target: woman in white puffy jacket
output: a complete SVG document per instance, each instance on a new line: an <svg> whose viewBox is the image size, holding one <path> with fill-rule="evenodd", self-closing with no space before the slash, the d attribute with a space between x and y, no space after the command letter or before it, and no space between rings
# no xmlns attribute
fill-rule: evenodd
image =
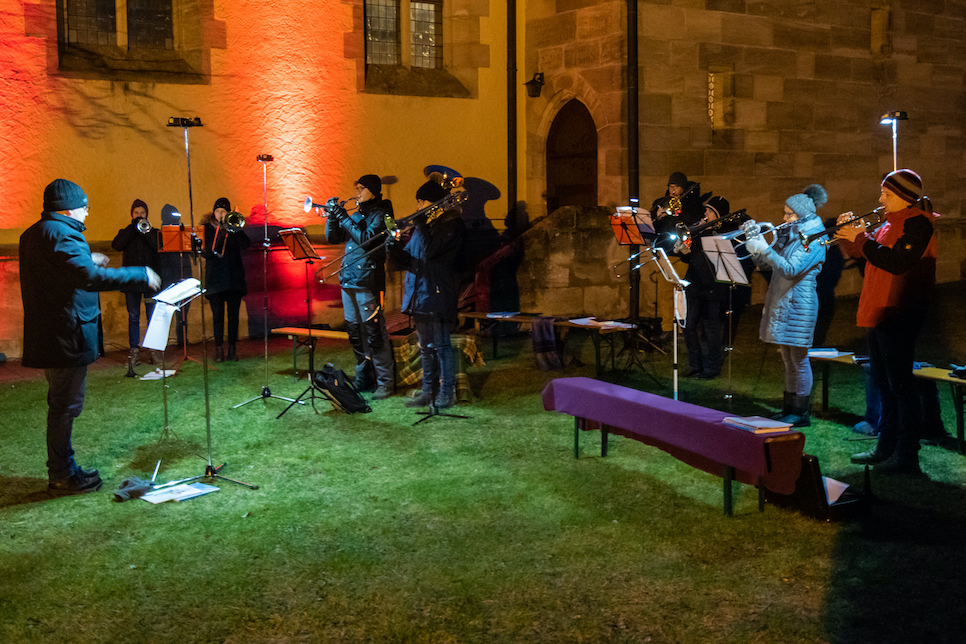
<svg viewBox="0 0 966 644"><path fill-rule="evenodd" d="M770 248L761 237L750 239L746 245L757 266L773 273L766 295L760 331L761 341L779 345L785 369L785 388L782 411L773 418L792 423L794 427L810 426L810 397L813 379L807 352L812 343L818 308L816 280L826 256L825 245L813 244L806 249L798 233L809 235L824 230L824 224L815 211L828 200L824 187L814 183L786 200L784 208L784 222L792 224L781 229L774 245Z"/></svg>

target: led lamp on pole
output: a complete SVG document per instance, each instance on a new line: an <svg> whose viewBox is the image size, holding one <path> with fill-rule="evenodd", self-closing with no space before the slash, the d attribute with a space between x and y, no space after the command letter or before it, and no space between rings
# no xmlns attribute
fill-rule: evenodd
<svg viewBox="0 0 966 644"><path fill-rule="evenodd" d="M891 111L882 115L880 122L881 125L891 125L892 129L893 149L893 161L894 171L898 170L897 159L897 125L898 121L908 119L907 113L903 111Z"/></svg>

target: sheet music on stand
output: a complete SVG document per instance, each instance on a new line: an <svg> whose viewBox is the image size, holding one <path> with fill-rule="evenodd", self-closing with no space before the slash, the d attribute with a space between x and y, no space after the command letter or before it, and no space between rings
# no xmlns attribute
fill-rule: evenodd
<svg viewBox="0 0 966 644"><path fill-rule="evenodd" d="M711 262L715 271L716 281L725 283L734 284L748 285L747 276L737 257L735 249L730 240L717 236L706 236L701 238L702 247L706 255Z"/></svg>
<svg viewBox="0 0 966 644"><path fill-rule="evenodd" d="M170 330L170 325L174 311L198 296L202 293L199 280L192 277L173 284L152 298L157 302L142 343L143 348L162 351L166 348Z"/></svg>
<svg viewBox="0 0 966 644"><path fill-rule="evenodd" d="M301 260L305 259L314 260L318 260L322 259L314 249L303 230L299 228L280 229L278 233L295 260Z"/></svg>
<svg viewBox="0 0 966 644"><path fill-rule="evenodd" d="M647 245L656 235L651 217L648 211L634 206L619 206L611 217L612 228L619 245Z"/></svg>

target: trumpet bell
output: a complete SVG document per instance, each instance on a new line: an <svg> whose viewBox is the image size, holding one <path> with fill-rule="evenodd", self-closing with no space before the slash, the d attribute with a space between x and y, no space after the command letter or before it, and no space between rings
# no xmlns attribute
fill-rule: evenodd
<svg viewBox="0 0 966 644"><path fill-rule="evenodd" d="M152 226L146 218L139 218L136 225L138 231L142 234L147 234L152 230Z"/></svg>
<svg viewBox="0 0 966 644"><path fill-rule="evenodd" d="M320 209L324 206L314 203L312 197L308 196L304 201L303 206L303 212L308 213L314 209Z"/></svg>

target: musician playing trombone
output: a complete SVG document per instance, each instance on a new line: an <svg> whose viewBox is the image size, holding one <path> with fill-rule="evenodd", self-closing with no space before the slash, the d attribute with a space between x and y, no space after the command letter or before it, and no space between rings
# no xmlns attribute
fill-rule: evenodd
<svg viewBox="0 0 966 644"><path fill-rule="evenodd" d="M132 204L130 214L130 223L119 231L112 242L112 248L122 253L122 263L123 267L138 266L150 267L154 272L159 272L159 231L151 226L148 219L148 205L140 199L135 199ZM149 322L154 309L155 303L152 297L156 292L143 285L131 285L121 289L125 295L128 323L129 352L126 377L136 377L134 368L139 362L140 336L139 324L141 303L143 297L146 316ZM151 362L160 368L161 360L160 352L151 350Z"/></svg>
<svg viewBox="0 0 966 644"><path fill-rule="evenodd" d="M205 234L205 295L211 307L215 348L215 362L222 362L226 359L223 347L225 332L225 318L227 310L228 361L237 361L236 344L238 336L241 299L247 294L247 283L241 251L250 247L252 241L241 229L243 224L240 215L233 211L229 199L221 197L214 204L213 212L204 218Z"/></svg>
<svg viewBox="0 0 966 644"><path fill-rule="evenodd" d="M356 357L355 388L363 392L374 391L373 399L384 399L393 395L395 388L393 351L386 328L384 315L386 218L393 218L392 202L382 198L382 181L376 174L367 174L359 178L355 185L357 210L350 215L343 206L327 209L325 235L329 244L345 243L345 252L339 273L344 314L349 340Z"/></svg>
<svg viewBox="0 0 966 644"><path fill-rule="evenodd" d="M843 250L853 257L862 257L867 260L857 317L857 326L868 328L869 362L872 378L881 395L880 433L875 449L852 456L852 463L875 465L877 470L894 473L919 474L919 436L923 417L921 400L913 372L915 345L927 310L932 300L936 279L936 242L933 223L938 217L922 194L922 179L910 169L900 169L887 175L881 184L879 202L886 212L884 224L871 234L860 225L841 225L834 237L843 241ZM838 223L844 223L845 214Z"/></svg>
<svg viewBox="0 0 966 644"><path fill-rule="evenodd" d="M407 270L402 310L413 317L420 345L423 374L422 390L411 400L406 403L406 407L423 407L434 404L437 409L444 409L456 404L456 357L452 347L450 330L457 320L458 296L458 271L461 262L465 260L465 226L458 209L447 209L431 223L423 219L416 219L412 236L403 248L394 235L390 239L389 252L393 261ZM449 194L449 190L436 181L430 180L423 184L416 192L417 208L421 210L443 199Z"/></svg>
<svg viewBox="0 0 966 644"><path fill-rule="evenodd" d="M810 426L810 395L814 380L807 350L812 344L818 309L816 280L826 256L825 245L806 247L798 233L811 234L823 229L822 221L815 211L827 201L827 192L819 184L813 184L786 200L784 207L784 224L778 231L772 248L760 236L753 237L745 243L757 266L770 268L773 274L766 294L760 330L760 340L779 346L785 370L785 387L782 410L772 418L790 423L795 427Z"/></svg>

